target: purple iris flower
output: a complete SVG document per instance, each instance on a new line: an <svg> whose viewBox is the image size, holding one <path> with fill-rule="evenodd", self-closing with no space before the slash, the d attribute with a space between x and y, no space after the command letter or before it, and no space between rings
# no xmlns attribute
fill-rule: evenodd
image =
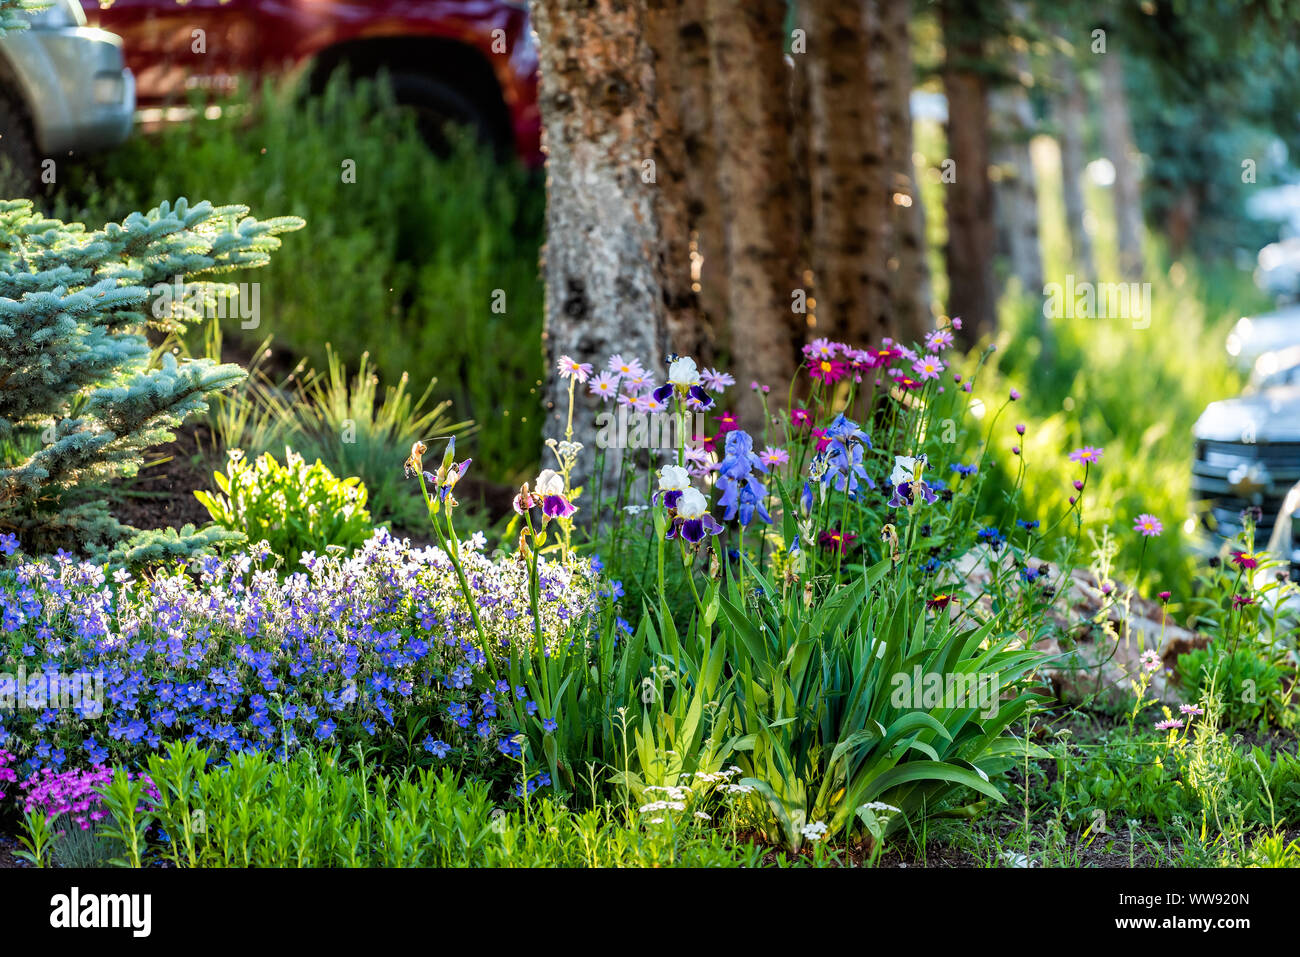
<svg viewBox="0 0 1300 957"><path fill-rule="evenodd" d="M543 497L542 510L543 514L551 518L562 518L570 516L576 511L576 507L562 495L547 495Z"/></svg>
<svg viewBox="0 0 1300 957"><path fill-rule="evenodd" d="M754 452L752 438L742 430L727 432L725 444L725 456L718 468L719 477L716 481L716 488L722 492L717 503L727 509L723 519L730 522L738 517L742 525L749 525L756 515L762 522L770 524L771 518L763 504L767 494L764 486L754 473L767 473L768 469Z"/></svg>
<svg viewBox="0 0 1300 957"><path fill-rule="evenodd" d="M699 410L708 410L712 408L714 404L714 400L702 386L696 385L690 387L688 391L688 401L692 408Z"/></svg>
<svg viewBox="0 0 1300 957"><path fill-rule="evenodd" d="M698 518L677 520L668 530L665 537L669 539L674 538L680 532L682 538L688 542L696 544L703 540L706 534L715 536L721 533L722 527L710 514L706 513Z"/></svg>
<svg viewBox="0 0 1300 957"><path fill-rule="evenodd" d="M894 508L910 506L918 496L926 502L932 504L937 500L937 496L923 480L900 482L894 489L894 495L887 504Z"/></svg>

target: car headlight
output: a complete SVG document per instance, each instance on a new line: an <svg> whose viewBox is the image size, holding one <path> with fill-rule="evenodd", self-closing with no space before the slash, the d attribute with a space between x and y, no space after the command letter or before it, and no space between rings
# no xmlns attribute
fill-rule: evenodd
<svg viewBox="0 0 1300 957"><path fill-rule="evenodd" d="M29 18L31 28L38 30L45 29L49 30L73 28L85 26L87 21L84 11L77 0L55 0L51 6L33 14Z"/></svg>

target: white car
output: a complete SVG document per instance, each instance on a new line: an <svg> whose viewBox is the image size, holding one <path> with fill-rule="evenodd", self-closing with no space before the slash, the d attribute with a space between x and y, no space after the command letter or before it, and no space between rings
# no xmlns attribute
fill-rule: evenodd
<svg viewBox="0 0 1300 957"><path fill-rule="evenodd" d="M135 108L135 84L133 74L125 67L121 38L106 31L87 27L85 15L77 0L55 0L52 6L28 16L29 29L9 32L0 38L0 168L0 194L23 194L41 180L43 158L56 158L71 151L89 151L115 146L130 136Z"/></svg>

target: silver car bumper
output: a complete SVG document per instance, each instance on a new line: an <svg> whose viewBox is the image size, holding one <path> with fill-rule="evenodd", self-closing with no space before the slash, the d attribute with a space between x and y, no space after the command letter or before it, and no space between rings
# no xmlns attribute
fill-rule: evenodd
<svg viewBox="0 0 1300 957"><path fill-rule="evenodd" d="M43 154L51 155L70 150L93 150L118 145L130 135L135 107L135 80L130 70L125 68L121 40L117 35L95 28L71 27L55 29L33 29L4 37L3 52L18 79L31 114L38 145Z"/></svg>

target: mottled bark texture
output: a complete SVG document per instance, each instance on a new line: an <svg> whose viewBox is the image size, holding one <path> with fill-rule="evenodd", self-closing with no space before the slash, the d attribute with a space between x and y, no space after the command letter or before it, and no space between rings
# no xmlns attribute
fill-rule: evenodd
<svg viewBox="0 0 1300 957"><path fill-rule="evenodd" d="M621 0L538 0L530 6L539 44L543 147L547 155L547 240L541 265L546 288L545 345L549 368L545 398L546 437L562 438L566 428L567 382L555 375L555 363L560 354L601 367L612 351L639 358L662 379L662 358L669 347L663 289L657 263L659 231L655 213L656 184L645 182L646 161L654 159L653 69L642 5ZM575 438L585 444L576 475L579 484L592 475L595 461L595 413L588 401L579 401L574 417ZM606 469L617 468L616 450L609 450Z"/></svg>
<svg viewBox="0 0 1300 957"><path fill-rule="evenodd" d="M992 191L988 173L990 162L987 85L984 69L984 42L986 29L976 4L967 0L944 0L941 12L945 49L943 82L948 111L947 131L949 157L955 165L953 182L946 184L948 235L946 254L949 283L949 315L963 319L962 340L968 345L996 329L996 297L993 274L994 229Z"/></svg>
<svg viewBox="0 0 1300 957"><path fill-rule="evenodd" d="M800 59L808 70L811 109L812 266L815 279L817 333L863 346L892 331L889 308L890 281L886 265L888 218L885 204L886 176L882 113L878 97L885 83L869 72L868 29L872 29L871 5L860 0L807 0L801 11L807 26L808 54Z"/></svg>
<svg viewBox="0 0 1300 957"><path fill-rule="evenodd" d="M902 337L917 340L933 327L929 269L926 256L924 208L913 159L914 147L910 105L914 74L910 45L910 24L911 4L905 0L870 0L878 7L880 28L876 42L886 84L884 101L886 164L889 181L885 199L892 237L890 300L895 326Z"/></svg>
<svg viewBox="0 0 1300 957"><path fill-rule="evenodd" d="M791 121L787 68L783 53L785 0L707 0L714 129L718 139L718 193L722 207L728 271L728 296L733 372L737 380L741 420L752 427L761 423L759 405L746 386L753 380L778 388L789 381L804 332L802 319L791 310L792 292L802 284L797 264L791 160L788 137Z"/></svg>
<svg viewBox="0 0 1300 957"><path fill-rule="evenodd" d="M1106 52L1097 54L1101 85L1101 131L1106 152L1115 169L1113 192L1121 273L1127 280L1135 281L1141 278L1143 271L1143 254L1142 250L1143 222L1136 148L1133 136L1121 53L1114 43L1113 31L1108 38Z"/></svg>
<svg viewBox="0 0 1300 957"><path fill-rule="evenodd" d="M702 357L711 352L692 272L692 231L688 161L683 121L683 60L680 33L686 5L685 0L648 0L646 7L646 38L651 54L654 77L654 94L650 105L655 117L653 136L655 168L654 201L660 236L655 262L664 299L665 316L672 352ZM685 99L694 99L698 96L691 90Z"/></svg>
<svg viewBox="0 0 1300 957"><path fill-rule="evenodd" d="M710 52L707 30L707 8L701 0L688 0L679 7L677 30L678 48L676 86L679 99L679 116L685 151L688 217L692 235L692 260L702 324L698 338L701 357L710 362L715 351L727 345L728 280L723 212L717 189L717 142L714 130L710 86Z"/></svg>

